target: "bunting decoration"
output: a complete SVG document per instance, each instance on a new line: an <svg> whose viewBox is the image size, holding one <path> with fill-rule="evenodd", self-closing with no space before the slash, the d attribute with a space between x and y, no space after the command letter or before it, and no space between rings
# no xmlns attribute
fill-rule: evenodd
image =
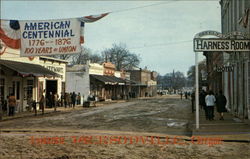
<svg viewBox="0 0 250 159"><path fill-rule="evenodd" d="M4 53L7 47L5 44L5 42L4 44L0 38L0 56Z"/></svg>
<svg viewBox="0 0 250 159"><path fill-rule="evenodd" d="M81 30L80 43L83 44L84 42L84 29L85 23L91 23L96 21L108 15L110 13L106 13L102 14L96 15L85 16L81 18L78 19L81 21Z"/></svg>
<svg viewBox="0 0 250 159"><path fill-rule="evenodd" d="M249 27L248 26L249 20L250 9L248 8L249 9L245 9L244 14L239 20L238 23L240 24L245 28Z"/></svg>
<svg viewBox="0 0 250 159"><path fill-rule="evenodd" d="M108 15L110 13L105 13L103 14L95 15L85 16L79 19L82 21L83 22L89 23L94 22Z"/></svg>
<svg viewBox="0 0 250 159"><path fill-rule="evenodd" d="M19 49L22 47L21 44L21 38L23 42L21 29L20 28L20 24L24 24L24 22L23 20L17 21L19 20L1 20L0 25L0 38L3 43L8 47L12 48L13 49ZM79 43L82 44L84 43L84 31L85 23L91 23L97 21L102 18L108 15L110 13L105 13L103 14L86 16L78 18L77 18L80 22L80 36ZM49 27L51 23L49 21L45 24L44 22L43 26L44 26L43 32L44 30L44 29L49 30L51 34L52 34ZM25 36L30 36L36 34L33 32L29 34L29 35L25 33ZM33 25L37 21L33 20L35 21L30 21L28 22L32 23L32 27L34 27ZM39 22L35 24L37 25L35 28L39 30L38 24L39 26L40 24ZM22 26L23 29L26 26ZM40 37L40 32L39 35Z"/></svg>
<svg viewBox="0 0 250 159"><path fill-rule="evenodd" d="M81 21L81 25L80 23L81 27L80 34L80 44L83 44L84 42L84 29L85 23Z"/></svg>
<svg viewBox="0 0 250 159"><path fill-rule="evenodd" d="M16 20L1 20L0 23L0 38L5 45L11 48L15 49L19 49L20 47L20 26L18 21Z"/></svg>

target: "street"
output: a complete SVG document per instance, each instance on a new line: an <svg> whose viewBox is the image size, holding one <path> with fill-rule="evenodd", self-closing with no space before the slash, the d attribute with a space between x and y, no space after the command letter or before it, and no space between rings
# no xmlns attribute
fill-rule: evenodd
<svg viewBox="0 0 250 159"><path fill-rule="evenodd" d="M112 104L84 109L78 109L70 112L41 117L31 117L0 122L1 134L0 159L23 158L51 158L55 159L78 158L126 158L130 159L145 158L202 158L219 158L223 157L230 158L250 158L250 148L249 143L229 143L223 142L215 144L202 143L198 141L193 141L191 137L192 133L190 126L192 122L191 104L190 100L186 99L181 100L178 96L165 96L161 97L133 100L128 102L120 102ZM117 140L118 136L121 136L121 140ZM169 138L169 142L166 142L166 138Z"/></svg>
<svg viewBox="0 0 250 159"><path fill-rule="evenodd" d="M1 124L0 128L25 129L70 129L107 130L127 131L140 132L170 133L181 135L186 135L188 132L188 123L190 120L191 115L190 104L189 100L178 100L174 98L156 98L154 99L149 99L130 101L132 102L118 103L97 107L92 107L89 109L84 109L67 113L44 118L28 118L23 120L19 120L9 121Z"/></svg>

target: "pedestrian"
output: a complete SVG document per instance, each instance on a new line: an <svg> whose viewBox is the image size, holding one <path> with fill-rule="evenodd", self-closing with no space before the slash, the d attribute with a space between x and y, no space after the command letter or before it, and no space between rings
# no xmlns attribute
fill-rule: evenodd
<svg viewBox="0 0 250 159"><path fill-rule="evenodd" d="M39 106L42 111L42 116L44 113L44 102L45 98L43 94L42 94L40 99L39 102Z"/></svg>
<svg viewBox="0 0 250 159"><path fill-rule="evenodd" d="M16 105L16 96L15 98L14 94L12 94L8 97L9 111L9 116L14 116L14 113Z"/></svg>
<svg viewBox="0 0 250 159"><path fill-rule="evenodd" d="M186 91L185 93L185 99L189 98L188 97L188 95Z"/></svg>
<svg viewBox="0 0 250 159"><path fill-rule="evenodd" d="M69 99L68 97L69 101L69 107L72 107L72 93L69 93Z"/></svg>
<svg viewBox="0 0 250 159"><path fill-rule="evenodd" d="M77 105L80 105L81 103L81 96L80 92L78 92L77 99Z"/></svg>
<svg viewBox="0 0 250 159"><path fill-rule="evenodd" d="M220 89L219 94L216 99L217 112L218 112L220 116L220 120L224 120L223 113L226 112L227 112L226 107L225 108L227 101L227 100L225 96L223 94L221 90Z"/></svg>
<svg viewBox="0 0 250 159"><path fill-rule="evenodd" d="M56 111L58 104L58 94L56 92L53 96L54 110L55 111Z"/></svg>
<svg viewBox="0 0 250 159"><path fill-rule="evenodd" d="M181 91L180 93L181 99L182 101L182 97L183 93Z"/></svg>
<svg viewBox="0 0 250 159"><path fill-rule="evenodd" d="M63 107L65 103L65 93L63 92L61 92L61 98L60 103L61 101L61 106Z"/></svg>
<svg viewBox="0 0 250 159"><path fill-rule="evenodd" d="M35 117L37 114L36 101L34 100L32 100L32 107L35 113Z"/></svg>
<svg viewBox="0 0 250 159"><path fill-rule="evenodd" d="M76 95L74 91L71 96L71 100L72 102L73 108L75 108L76 100Z"/></svg>
<svg viewBox="0 0 250 159"><path fill-rule="evenodd" d="M66 91L64 97L65 95L64 106L66 108L67 108L69 100L68 97L69 99L69 95Z"/></svg>
<svg viewBox="0 0 250 159"><path fill-rule="evenodd" d="M33 100L31 96L28 96L27 99L28 109L31 113L32 109L32 102Z"/></svg>
<svg viewBox="0 0 250 159"><path fill-rule="evenodd" d="M214 117L213 119L214 115L214 111L215 101L216 101L215 96L214 96L212 91L209 91L208 95L206 95L205 99L207 108L208 116L209 121L210 120L214 120Z"/></svg>
<svg viewBox="0 0 250 159"><path fill-rule="evenodd" d="M204 110L206 119L208 120L208 116L206 103L205 98L207 94L206 93L204 90L202 90L199 96L199 102L202 110L203 109Z"/></svg>
<svg viewBox="0 0 250 159"><path fill-rule="evenodd" d="M51 108L52 108L53 104L53 96L52 92L49 92L47 99L48 103L48 107Z"/></svg>

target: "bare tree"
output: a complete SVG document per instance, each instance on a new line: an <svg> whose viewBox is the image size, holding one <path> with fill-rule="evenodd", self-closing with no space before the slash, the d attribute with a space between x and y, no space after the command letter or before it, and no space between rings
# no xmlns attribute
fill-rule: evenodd
<svg viewBox="0 0 250 159"><path fill-rule="evenodd" d="M130 52L126 47L124 44L118 44L120 45L114 44L113 43L113 47L108 49L105 49L102 53L103 58L105 62L111 62L116 65L116 69L118 70L125 69L131 69L138 66L140 62L140 58L139 56L135 54Z"/></svg>
<svg viewBox="0 0 250 159"><path fill-rule="evenodd" d="M190 67L187 73L187 85L190 86L194 86L195 80L195 65L194 65ZM200 62L199 61L198 67L199 65L199 81L202 81L202 77L201 70L205 71L206 72L207 72L206 63L206 61L204 60Z"/></svg>
<svg viewBox="0 0 250 159"><path fill-rule="evenodd" d="M101 56L97 54L92 54L92 51L88 48L84 48L83 46L82 51L82 52L78 54L75 54L72 58L70 62L72 64L86 64L88 60L89 60L94 63L99 63L103 62L103 60Z"/></svg>
<svg viewBox="0 0 250 159"><path fill-rule="evenodd" d="M61 55L53 55L48 57L53 57L59 59L66 60L70 60L71 57L75 55L69 54L65 54Z"/></svg>
<svg viewBox="0 0 250 159"><path fill-rule="evenodd" d="M186 83L186 78L182 72L178 71L173 71L172 73L168 73L163 76L159 76L158 79L157 83L162 86L163 89L176 89L174 90L180 89L184 87Z"/></svg>

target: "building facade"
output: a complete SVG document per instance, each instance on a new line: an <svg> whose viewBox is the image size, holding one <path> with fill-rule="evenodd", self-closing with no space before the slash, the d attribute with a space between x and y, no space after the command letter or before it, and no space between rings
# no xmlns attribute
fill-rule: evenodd
<svg viewBox="0 0 250 159"><path fill-rule="evenodd" d="M135 83L137 84L133 84L131 90L134 95L134 96L139 97L149 97L156 96L157 94L157 84L156 80L157 76L157 73L153 71L153 72L150 71L146 69L141 69L141 68L137 70L128 70L129 73L130 71L130 77L131 81L137 82Z"/></svg>
<svg viewBox="0 0 250 159"><path fill-rule="evenodd" d="M20 57L20 52L21 51L9 48L6 48L0 56L1 63L0 64L1 70L0 79L0 83L1 101L7 100L7 96L13 94L16 96L17 102L16 112L22 112L28 110L28 100L35 100L37 103L43 93L45 96L50 92L60 94L64 90L65 86L65 78L66 66L67 62L62 60L58 60L53 58L47 57Z"/></svg>
<svg viewBox="0 0 250 159"><path fill-rule="evenodd" d="M250 56L249 52L240 52L234 51L232 52L204 52L207 61L208 85L208 89L213 91L217 93L222 90L227 99L227 109L234 115L243 119L250 119L250 60ZM220 0L221 10L221 29L222 35L228 39L250 39L250 25L249 21L250 13L250 0Z"/></svg>
<svg viewBox="0 0 250 159"><path fill-rule="evenodd" d="M111 63L97 64L99 63L88 63L85 65L79 65L69 66L67 67L66 92L80 92L84 97L85 102L87 100L89 95L95 96L97 101L103 101L121 99L127 99L127 94L128 96L130 82L126 82L125 78L127 75L125 72L115 71L115 65Z"/></svg>

